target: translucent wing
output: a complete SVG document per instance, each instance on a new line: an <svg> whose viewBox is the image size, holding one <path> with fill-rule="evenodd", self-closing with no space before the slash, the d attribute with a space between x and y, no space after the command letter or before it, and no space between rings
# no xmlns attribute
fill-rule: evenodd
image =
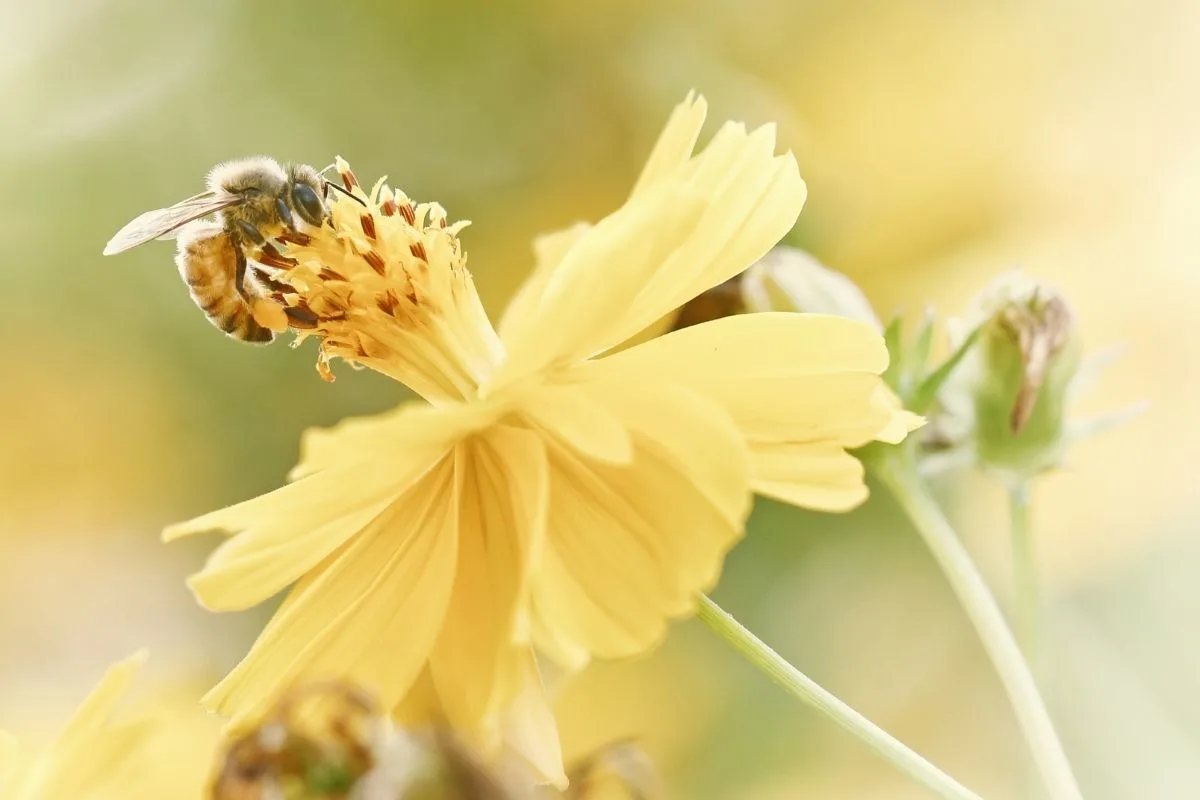
<svg viewBox="0 0 1200 800"><path fill-rule="evenodd" d="M120 229L106 245L103 251L104 255L116 254L171 233L187 223L237 204L243 200L242 196L221 192L205 192L165 208L145 212Z"/></svg>

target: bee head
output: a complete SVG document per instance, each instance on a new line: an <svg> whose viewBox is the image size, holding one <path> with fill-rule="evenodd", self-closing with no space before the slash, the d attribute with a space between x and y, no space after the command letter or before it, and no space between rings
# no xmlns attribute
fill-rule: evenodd
<svg viewBox="0 0 1200 800"><path fill-rule="evenodd" d="M324 183L315 169L307 165L299 164L289 164L286 168L288 179L288 204L304 221L318 228L329 214L322 199L324 193Z"/></svg>

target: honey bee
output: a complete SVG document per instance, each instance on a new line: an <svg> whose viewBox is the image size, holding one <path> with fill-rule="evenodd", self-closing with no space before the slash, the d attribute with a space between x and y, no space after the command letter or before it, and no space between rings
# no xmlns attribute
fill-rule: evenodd
<svg viewBox="0 0 1200 800"><path fill-rule="evenodd" d="M233 338L252 343L270 343L275 333L257 322L253 313L255 300L263 295L270 278L261 263L248 269L248 255L269 250L268 240L278 237L303 238L296 221L319 228L329 216L325 201L330 186L313 167L302 164L281 164L268 157L255 157L220 164L207 175L207 191L167 207L143 213L118 231L104 248L104 255L117 254L155 239L176 238L179 244L175 261L193 299L211 323Z"/></svg>

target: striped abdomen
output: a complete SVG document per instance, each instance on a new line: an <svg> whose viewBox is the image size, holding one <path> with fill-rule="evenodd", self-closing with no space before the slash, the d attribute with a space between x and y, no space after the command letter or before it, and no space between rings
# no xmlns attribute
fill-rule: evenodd
<svg viewBox="0 0 1200 800"><path fill-rule="evenodd" d="M221 225L206 222L191 225L179 238L176 261L181 277L188 286L193 299L214 325L233 338L254 343L270 342L275 334L253 319L251 306L237 290L236 273L239 254L234 243ZM256 291L252 281L247 280L246 287L248 292Z"/></svg>

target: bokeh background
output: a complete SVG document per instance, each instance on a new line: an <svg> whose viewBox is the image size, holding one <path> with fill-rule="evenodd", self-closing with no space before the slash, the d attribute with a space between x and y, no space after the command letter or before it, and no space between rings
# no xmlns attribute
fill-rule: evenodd
<svg viewBox="0 0 1200 800"><path fill-rule="evenodd" d="M1034 518L1050 607L1052 707L1089 799L1200 797L1200 509L1193 456L1200 448L1200 341L1193 322L1200 297L1200 6L1190 0L1015 0L1008 2L769 0L381 3L285 1L0 0L0 334L0 726L34 737L52 730L110 662L146 644L153 653L141 700L178 708L181 758L204 747L216 728L191 705L244 652L268 612L212 616L195 607L183 583L215 541L159 544L162 525L275 488L295 459L301 430L394 405L404 394L382 377L341 369L333 386L317 379L311 351L240 346L215 332L189 300L163 243L102 260L102 243L135 213L192 195L214 162L256 152L323 165L342 153L364 177L386 173L414 198L440 200L454 217L474 220L465 240L484 300L497 314L529 266L532 235L606 213L622 200L669 109L694 87L709 97L711 120L775 121L810 185L810 202L790 240L858 280L880 311L958 313L986 280L1014 265L1059 284L1073 306L1090 349L1127 348L1083 402L1085 414L1150 401L1143 418L1074 450L1067 468L1036 486ZM882 490L862 510L833 518L760 502L747 538L731 556L717 598L795 663L900 738L989 798L1021 797L1025 786L1018 735L992 670L925 550ZM686 798L919 798L923 793L840 730L784 695L691 621L648 659L599 667L563 693L559 708L572 753L633 734L660 766L671 796ZM974 475L938 486L970 547L1003 598L1009 576L1002 490Z"/></svg>

